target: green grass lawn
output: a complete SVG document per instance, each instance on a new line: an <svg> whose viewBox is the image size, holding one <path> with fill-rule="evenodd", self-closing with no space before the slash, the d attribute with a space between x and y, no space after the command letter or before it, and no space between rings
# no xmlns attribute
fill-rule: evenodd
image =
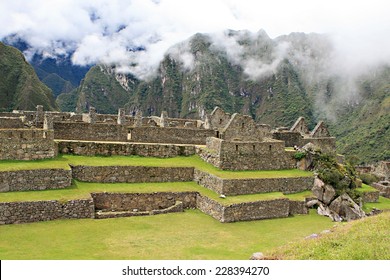
<svg viewBox="0 0 390 280"><path fill-rule="evenodd" d="M135 156L117 156L105 157L97 156L93 157L68 155L61 155L54 159L50 159L33 161L0 161L0 171L52 168L56 168L69 169L69 164L76 165L99 166L114 166L112 165L124 166L128 165L133 166L175 167L194 167L213 174L219 177L228 179L251 178L270 178L301 177L312 176L312 172L302 171L297 169L285 170L257 171L227 171L221 170L205 162L198 156L166 158L143 157Z"/></svg>
<svg viewBox="0 0 390 280"><path fill-rule="evenodd" d="M372 192L377 191L376 189L371 186L368 185L363 183L361 188L356 188L357 191L362 193L363 192Z"/></svg>
<svg viewBox="0 0 390 280"><path fill-rule="evenodd" d="M369 212L374 208L382 210L390 210L390 199L385 197L379 196L378 202L369 203L365 203L363 207L363 209L365 212ZM389 222L390 224L390 221Z"/></svg>
<svg viewBox="0 0 390 280"><path fill-rule="evenodd" d="M182 213L175 213L163 215L97 220L92 219L76 220L60 220L27 224L4 225L0 226L0 259L146 259L219 259L249 259L252 253L259 251L263 252L288 243L301 240L306 236L332 227L333 223L327 218L314 214L291 217L287 218L225 224L219 222L197 210L189 210Z"/></svg>
<svg viewBox="0 0 390 280"><path fill-rule="evenodd" d="M292 243L280 248L271 250L265 253L273 258L289 259L301 259L306 260L310 259L319 260L332 260L336 259L359 260L390 260L390 212L385 212L379 215L347 223L337 223L333 233L324 234L320 238L309 240L302 240L298 242Z"/></svg>

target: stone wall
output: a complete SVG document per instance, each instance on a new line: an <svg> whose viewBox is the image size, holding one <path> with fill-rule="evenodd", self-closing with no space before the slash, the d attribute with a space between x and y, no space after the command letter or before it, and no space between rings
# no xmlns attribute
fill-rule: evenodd
<svg viewBox="0 0 390 280"><path fill-rule="evenodd" d="M390 185L388 181L383 181L381 182L373 183L372 186L379 191L381 196L383 196L387 198L390 198Z"/></svg>
<svg viewBox="0 0 390 280"><path fill-rule="evenodd" d="M73 178L81 181L92 182L117 183L123 182L130 183L153 182L163 182L186 181L192 181L193 179L194 167L158 167L136 166L71 166L73 175Z"/></svg>
<svg viewBox="0 0 390 280"><path fill-rule="evenodd" d="M301 145L301 141L303 138L300 132L296 131L277 131L273 132L273 138L279 140L283 141L285 142L285 146L288 147L300 146Z"/></svg>
<svg viewBox="0 0 390 280"><path fill-rule="evenodd" d="M0 224L30 223L31 222L45 221L59 219L69 219L94 218L95 212L93 203L91 199L86 199L84 200L72 200L65 202L60 202L55 200L47 201L12 202L6 202L0 203Z"/></svg>
<svg viewBox="0 0 390 280"><path fill-rule="evenodd" d="M137 210L134 212L143 211L148 211L165 209L175 205L177 201L181 201L183 203L183 207L187 209L196 207L196 200L197 192L159 192L155 193L93 193L91 194L96 210L111 211L130 211Z"/></svg>
<svg viewBox="0 0 390 280"><path fill-rule="evenodd" d="M35 170L5 171L0 172L0 192L17 191L38 190L55 189L59 189L67 187L71 185L72 175L71 170L57 169L37 169Z"/></svg>
<svg viewBox="0 0 390 280"><path fill-rule="evenodd" d="M197 198L197 208L204 213L216 219L221 222L227 222L248 221L273 218L279 218L288 217L290 210L290 201L287 199L280 199L259 201L235 204L225 206L212 199L205 196L199 195Z"/></svg>
<svg viewBox="0 0 390 280"><path fill-rule="evenodd" d="M220 222L225 222L248 221L265 219L276 218L281 218L288 217L289 213L289 199L277 199L275 200L268 200L252 202L245 203L235 204L225 207L224 211L223 220Z"/></svg>
<svg viewBox="0 0 390 280"><path fill-rule="evenodd" d="M34 129L0 129L0 160L6 159L9 160L30 160L52 158L57 155L57 147L53 140L54 140L54 133L52 130Z"/></svg>
<svg viewBox="0 0 390 280"><path fill-rule="evenodd" d="M224 220L224 206L212 199L202 195L198 195L197 197L196 206L200 211L210 216L219 221L223 222Z"/></svg>
<svg viewBox="0 0 390 280"><path fill-rule="evenodd" d="M363 192L362 195L363 202L367 203L374 202L378 202L379 196L379 191L371 191L369 192Z"/></svg>
<svg viewBox="0 0 390 280"><path fill-rule="evenodd" d="M223 179L223 188L224 194L229 195L254 194L252 193L281 192L285 194L301 192L307 190L311 190L314 181L313 177L295 177L291 178L268 178L246 179Z"/></svg>
<svg viewBox="0 0 390 280"><path fill-rule="evenodd" d="M335 153L336 149L336 138L334 137L324 137L322 138L303 138L301 141L300 147L301 146L303 146L307 144L307 143L311 143L318 147L320 147L323 152L331 153Z"/></svg>
<svg viewBox="0 0 390 280"><path fill-rule="evenodd" d="M194 176L193 180L198 184L211 190L219 194L225 194L224 191L224 180L212 174L196 169L194 169Z"/></svg>
<svg viewBox="0 0 390 280"><path fill-rule="evenodd" d="M289 215L302 214L308 214L309 212L308 208L306 205L306 201L300 201L290 200L289 203Z"/></svg>
<svg viewBox="0 0 390 280"><path fill-rule="evenodd" d="M22 121L22 118L18 117L0 117L0 129L7 128L24 128L24 125Z"/></svg>
<svg viewBox="0 0 390 280"><path fill-rule="evenodd" d="M314 177L303 177L281 178L266 178L244 179L223 179L211 174L195 169L194 174L194 181L203 186L220 194L229 195L254 194L255 193L282 192L286 194L300 192L307 190L311 190L314 181Z"/></svg>
<svg viewBox="0 0 390 280"><path fill-rule="evenodd" d="M194 128L187 128L165 127L135 127L129 129L128 141L134 142L151 143L162 143L185 144L196 144L205 145L207 137L215 136L216 132L214 130L210 130Z"/></svg>
<svg viewBox="0 0 390 280"><path fill-rule="evenodd" d="M118 141L125 142L127 139L127 127L120 125L108 123L87 123L79 122L81 123L73 122L54 122L54 138L64 140L76 140L99 141Z"/></svg>
<svg viewBox="0 0 390 280"><path fill-rule="evenodd" d="M213 137L207 139L206 148L202 148L198 149L199 153L203 160L221 169L228 170L269 170L288 169L295 168L296 162L291 152L285 151L284 142L276 140L272 141L258 142L226 141Z"/></svg>
<svg viewBox="0 0 390 280"><path fill-rule="evenodd" d="M158 157L162 158L171 157L195 155L195 146L191 145L158 144L138 143L120 143L98 142L72 141L71 140L65 141L56 141L58 144L58 150L63 154L68 154L92 156L100 155L105 156L120 155L127 156L134 155L150 157Z"/></svg>

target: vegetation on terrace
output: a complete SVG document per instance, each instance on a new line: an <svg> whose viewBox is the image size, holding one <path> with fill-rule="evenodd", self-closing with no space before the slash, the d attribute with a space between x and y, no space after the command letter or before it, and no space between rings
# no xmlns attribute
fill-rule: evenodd
<svg viewBox="0 0 390 280"><path fill-rule="evenodd" d="M390 260L390 229L389 225L390 217L390 212L386 212L379 215L347 223L337 223L332 233L320 235L320 238L308 240L302 240L298 242L291 243L283 247L270 251L267 255L274 258L283 259L322 260Z"/></svg>
<svg viewBox="0 0 390 280"><path fill-rule="evenodd" d="M26 170L50 168L69 169L69 164L74 165L99 166L143 166L166 167L194 167L200 170L208 172L222 178L230 179L251 178L274 178L297 177L307 177L312 176L311 172L302 171L297 169L286 170L254 171L233 171L221 170L205 162L197 156L166 158L143 157L137 156L127 156L93 157L83 156L61 155L56 158L51 159L32 161L14 161L8 160L4 161L0 161L0 171Z"/></svg>
<svg viewBox="0 0 390 280"><path fill-rule="evenodd" d="M179 182L157 183L93 183L74 181L71 187L64 189L47 190L37 191L9 192L0 193L0 202L27 201L50 200L59 200L61 201L77 199L83 199L90 198L90 193L97 192L115 192L138 193L169 192L185 192L189 191L196 192L213 199L224 205L228 205L237 203L286 198L293 200L303 200L305 197L310 196L311 192L307 191L295 194L284 195L283 193L279 192L252 194L248 195L230 196L221 199L218 194L197 184L194 182Z"/></svg>

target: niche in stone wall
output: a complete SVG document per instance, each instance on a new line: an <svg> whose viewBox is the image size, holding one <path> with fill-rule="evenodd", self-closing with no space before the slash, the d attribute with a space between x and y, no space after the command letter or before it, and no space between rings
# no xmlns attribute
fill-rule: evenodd
<svg viewBox="0 0 390 280"><path fill-rule="evenodd" d="M127 136L127 140L132 140L132 132L131 128L128 132Z"/></svg>
<svg viewBox="0 0 390 280"><path fill-rule="evenodd" d="M237 152L238 150L238 145L235 145L235 148Z"/></svg>

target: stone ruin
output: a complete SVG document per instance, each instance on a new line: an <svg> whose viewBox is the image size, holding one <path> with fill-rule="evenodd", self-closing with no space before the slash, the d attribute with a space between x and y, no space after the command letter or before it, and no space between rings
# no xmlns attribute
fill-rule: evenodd
<svg viewBox="0 0 390 280"><path fill-rule="evenodd" d="M286 146L291 147L302 147L309 143L313 144L317 148L329 153L334 153L336 148L336 139L333 137L331 137L326 125L323 121L319 122L312 131L309 131L308 127L303 117L299 117L292 127L289 129L284 127L278 128L273 131L273 138L284 141Z"/></svg>
<svg viewBox="0 0 390 280"><path fill-rule="evenodd" d="M42 106L38 105L36 111L15 111L11 113L0 113L0 159L32 160L55 157L60 147L60 153L71 153L75 150L80 152L80 148L75 148L75 141L84 141L98 143L104 142L165 144L169 145L199 145L197 151L203 159L221 169L238 170L283 169L294 167L294 162L291 158L291 151L285 151L285 147L302 146L310 142L324 150L335 151L335 139L329 136L329 132L323 122L319 123L313 131L309 132L303 118L299 118L290 130L277 130L272 131L270 126L258 124L249 116L236 113L231 115L217 107L203 120L170 118L164 110L160 116L143 117L140 111L136 112L135 116L126 115L124 109L118 109L118 115L98 114L95 108L90 107L88 113L79 114L64 112L44 112ZM191 150L188 146L184 149ZM94 153L89 151L89 155Z"/></svg>
<svg viewBox="0 0 390 280"><path fill-rule="evenodd" d="M69 112L44 112L42 106L37 106L37 111L15 111L11 113L0 113L0 160L29 160L55 157L58 153L91 156L132 155L162 157L186 156L197 154L204 160L218 168L226 170L275 170L295 168L297 163L293 156L296 151L285 147L302 146L310 142L322 149L334 152L335 139L331 137L324 123L320 122L313 131L309 132L303 118L299 118L291 129L287 128L272 130L270 126L256 123L251 117L237 113L229 114L217 107L202 120L170 118L165 111L159 116L144 117L140 110L133 115L126 115L124 109L119 109L117 115L99 114L91 106L88 113L80 114ZM223 179L199 170L171 170L159 168L147 171L135 172L133 167L75 167L71 166L71 170L45 170L9 172L0 172L0 191L39 190L53 188L65 188L71 184L72 179L100 182L147 182L162 182L178 180L193 181L222 195L233 195L272 192L293 193L312 189L314 177L286 178L238 179ZM192 203L186 204L170 199L161 211L139 207L137 214L129 208L123 215L136 215L152 213L164 213L168 211L179 211L187 207L197 208L222 222L283 217L293 214L302 214L307 213L306 201L291 201L285 198L268 201L259 201L226 206L198 193L192 193L179 199L185 201L189 199ZM95 213L97 195L91 200L69 202L64 209L56 202L0 203L7 213L17 211L21 216L0 215L0 223L27 222L59 218L106 216L104 207ZM129 196L137 200L150 200L150 196L134 195L119 196L119 201ZM42 208L53 209L53 214L48 210L44 216L39 216L34 209ZM168 197L154 194L157 205ZM102 197L108 201L114 197L106 195ZM27 217L21 209L25 209L32 218ZM172 193L166 196L175 197Z"/></svg>

